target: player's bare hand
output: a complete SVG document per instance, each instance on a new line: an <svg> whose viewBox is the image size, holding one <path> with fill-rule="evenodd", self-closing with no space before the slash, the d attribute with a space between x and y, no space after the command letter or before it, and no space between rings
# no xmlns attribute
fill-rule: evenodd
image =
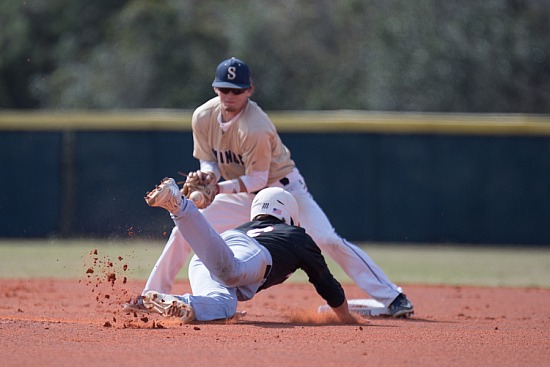
<svg viewBox="0 0 550 367"><path fill-rule="evenodd" d="M349 312L349 309L348 305L347 300L344 300L344 303L338 307L331 308L335 313L340 321L345 324L358 324L359 322L357 318Z"/></svg>

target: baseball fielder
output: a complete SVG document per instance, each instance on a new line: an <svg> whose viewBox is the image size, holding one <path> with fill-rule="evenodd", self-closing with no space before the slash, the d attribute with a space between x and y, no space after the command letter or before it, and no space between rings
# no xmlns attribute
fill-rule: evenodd
<svg viewBox="0 0 550 367"><path fill-rule="evenodd" d="M216 320L232 318L236 313L238 301L250 300L259 291L284 282L293 273L299 268L304 270L317 291L326 301L342 322L353 323L357 320L350 314L343 289L330 272L319 249L302 228L288 224L299 222L298 206L293 196L282 188L265 188L254 199L249 217L252 221L220 235L213 229L191 201L184 198L173 178L167 178L146 196L145 200L151 206L161 207L169 211L175 224L195 253L189 265L189 276L192 292L179 296L149 291L136 303L126 305L126 310L157 312L165 316L179 317L183 322Z"/></svg>
<svg viewBox="0 0 550 367"><path fill-rule="evenodd" d="M250 98L254 90L254 86L248 65L239 59L233 58L221 62L217 68L215 80L212 84L217 96L203 104L194 111L192 118L194 149L193 155L200 161L200 170L190 174L183 189L185 195L190 193L189 186L198 182L210 188L207 202L201 212L216 231L223 232L249 220L250 209L256 193L267 186L283 188L294 196L299 206L301 225L313 239L323 252L333 258L356 284L373 298L388 308L389 314L395 317L409 317L413 312L413 306L398 286L394 285L369 256L358 247L338 235L325 214L308 191L305 181L293 161L289 150L282 142L267 114ZM176 225L150 275L142 294L152 290L166 293L170 291L177 275L191 252L189 245Z"/></svg>

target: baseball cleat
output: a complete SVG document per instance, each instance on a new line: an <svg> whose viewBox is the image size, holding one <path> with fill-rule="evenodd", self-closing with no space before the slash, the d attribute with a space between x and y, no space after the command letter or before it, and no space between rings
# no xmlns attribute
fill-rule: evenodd
<svg viewBox="0 0 550 367"><path fill-rule="evenodd" d="M159 293L155 291L148 291L144 297L144 304L146 308L153 310L166 317L177 317L184 323L188 323L195 320L195 316L193 307L185 302L177 296Z"/></svg>
<svg viewBox="0 0 550 367"><path fill-rule="evenodd" d="M154 207L161 207L174 214L181 210L183 203L183 198L182 194L173 178L164 178L162 182L151 191L147 193L144 199L149 206Z"/></svg>
<svg viewBox="0 0 550 367"><path fill-rule="evenodd" d="M400 293L388 307L389 315L395 318L406 318L410 317L414 313L414 309L412 303L407 299L406 294Z"/></svg>
<svg viewBox="0 0 550 367"><path fill-rule="evenodd" d="M147 313L151 310L145 306L143 302L144 298L140 295L135 298L136 299L131 299L130 302L122 305L123 309L122 311L125 312L145 312Z"/></svg>

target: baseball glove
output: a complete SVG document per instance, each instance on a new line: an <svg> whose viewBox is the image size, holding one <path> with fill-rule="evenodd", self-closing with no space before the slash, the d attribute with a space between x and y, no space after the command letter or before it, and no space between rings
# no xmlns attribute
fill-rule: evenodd
<svg viewBox="0 0 550 367"><path fill-rule="evenodd" d="M198 209L202 209L210 205L216 195L218 194L219 190L214 174L210 172L202 172L201 170L185 174L180 172L178 173L186 177L186 181L184 182L181 191L184 196L194 202Z"/></svg>

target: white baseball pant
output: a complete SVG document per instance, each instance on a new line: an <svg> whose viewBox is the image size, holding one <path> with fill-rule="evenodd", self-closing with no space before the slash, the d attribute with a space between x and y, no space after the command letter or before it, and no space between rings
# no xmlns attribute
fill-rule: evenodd
<svg viewBox="0 0 550 367"><path fill-rule="evenodd" d="M259 288L265 281L266 269L273 264L270 252L254 239L241 232L231 230L218 234L209 224L194 205L188 202L180 213L171 216L180 233L185 233L185 240L196 253L191 260L189 268L189 276L192 292L178 297L193 307L196 319L200 321L206 321L231 318L235 315L237 308L237 301L245 301L253 298Z"/></svg>

